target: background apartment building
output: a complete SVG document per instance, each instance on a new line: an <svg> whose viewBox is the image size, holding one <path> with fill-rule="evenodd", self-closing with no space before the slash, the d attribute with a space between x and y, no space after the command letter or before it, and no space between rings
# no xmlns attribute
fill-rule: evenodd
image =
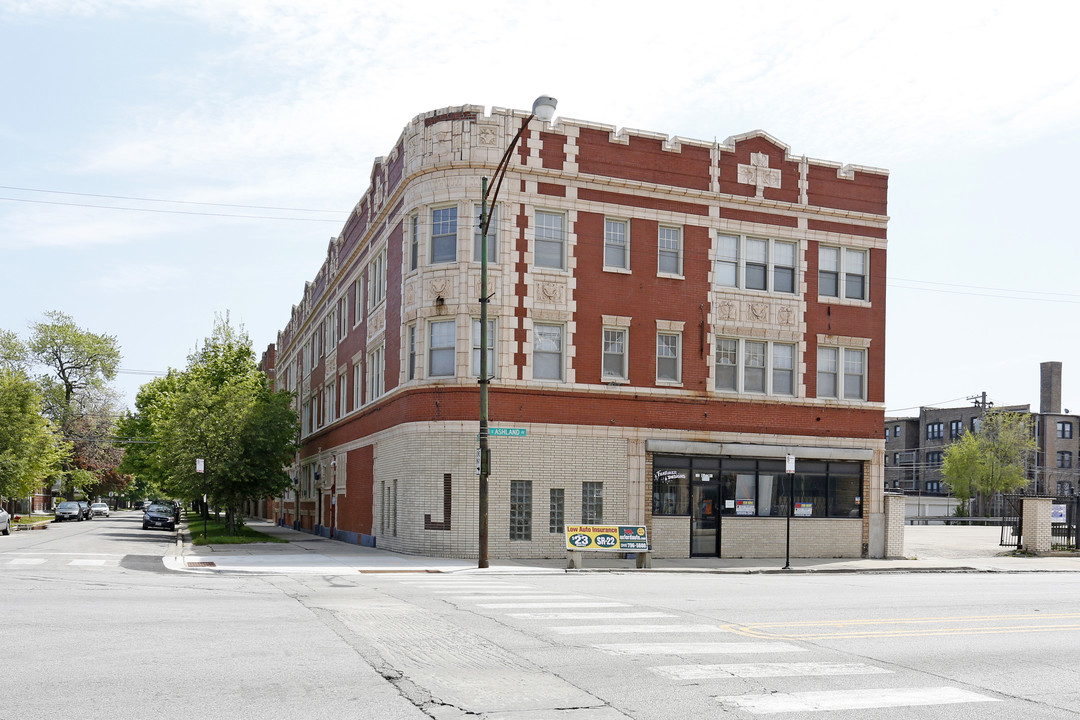
<svg viewBox="0 0 1080 720"><path fill-rule="evenodd" d="M994 407L986 398L986 394L972 398L973 405L956 408L921 408L918 417L886 417L885 487L889 490L901 490L908 495L906 512L907 516L938 516L954 514L956 504L941 473L945 450L965 432L978 430L982 418L989 408L1032 415L1037 450L1030 460L1028 470L1030 483L1023 491L1034 494L1062 496L1074 494L1080 487L1080 470L1076 465L1080 444L1080 420L1061 407L1061 362L1045 362L1040 365L1040 411L1032 414L1029 404Z"/></svg>
<svg viewBox="0 0 1080 720"><path fill-rule="evenodd" d="M480 240L477 228L482 175L490 176L525 116L508 110L461 106L424 113L411 120L388 155L377 159L366 191L263 362L279 385L296 392L304 445L292 470L297 490L260 508L264 514L311 531L405 552L464 557L477 556L478 359L486 352L491 375L490 557L554 557L564 553L564 524L647 524L655 555L783 556L785 509L793 499L792 553L796 556L883 556L884 349L887 172L792 155L785 145L760 130L713 143L570 120L531 123L515 153L493 216L489 244L489 344L480 348ZM797 457L795 476L784 474L787 454Z"/></svg>

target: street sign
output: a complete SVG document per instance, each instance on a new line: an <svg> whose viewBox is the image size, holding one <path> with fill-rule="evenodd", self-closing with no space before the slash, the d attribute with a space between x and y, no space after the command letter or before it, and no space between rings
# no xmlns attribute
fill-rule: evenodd
<svg viewBox="0 0 1080 720"><path fill-rule="evenodd" d="M490 437L525 437L527 434L527 429L523 428L489 428L488 433Z"/></svg>

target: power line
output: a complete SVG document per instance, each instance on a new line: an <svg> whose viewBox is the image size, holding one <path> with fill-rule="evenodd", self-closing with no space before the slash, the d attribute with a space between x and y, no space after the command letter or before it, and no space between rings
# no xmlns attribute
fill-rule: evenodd
<svg viewBox="0 0 1080 720"><path fill-rule="evenodd" d="M341 210L330 210L273 206L249 205L165 199L130 196L100 194L70 191L53 190L0 185L0 189L64 195L72 195L76 196L164 203L183 204L207 206L287 211L342 214Z"/></svg>
<svg viewBox="0 0 1080 720"><path fill-rule="evenodd" d="M891 281L911 282L930 285L939 285L944 286L980 290L988 290L998 292L1021 293L1039 295L1052 295L1076 298L1080 299L1080 294L1053 292L1021 290L982 286L975 286L962 284L941 282L915 279L892 277Z"/></svg>
<svg viewBox="0 0 1080 720"><path fill-rule="evenodd" d="M309 222L334 223L340 224L342 220L336 219L310 218L279 216L255 215L231 213L218 213L150 208L99 205L84 203L38 200L7 197L0 197L0 200L4 201L51 205L113 210L166 214L176 214L196 216L225 217L234 218L268 220L279 220Z"/></svg>

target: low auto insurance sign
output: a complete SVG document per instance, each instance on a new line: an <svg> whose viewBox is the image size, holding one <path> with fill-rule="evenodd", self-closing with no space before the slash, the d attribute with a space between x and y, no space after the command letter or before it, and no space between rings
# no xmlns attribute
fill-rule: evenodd
<svg viewBox="0 0 1080 720"><path fill-rule="evenodd" d="M649 550L645 526L565 525L566 550L617 551L635 552Z"/></svg>

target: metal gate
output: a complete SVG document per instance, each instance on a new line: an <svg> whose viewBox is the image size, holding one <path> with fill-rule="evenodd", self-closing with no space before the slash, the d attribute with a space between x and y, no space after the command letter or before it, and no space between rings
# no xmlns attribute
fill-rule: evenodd
<svg viewBox="0 0 1080 720"><path fill-rule="evenodd" d="M1080 549L1080 496L1070 495L1053 498L1053 509L1051 529L1053 549ZM1000 546L1018 548L1022 545L1023 534L1022 527L1022 504L1024 495L1001 495L1001 509L1002 521Z"/></svg>
<svg viewBox="0 0 1080 720"><path fill-rule="evenodd" d="M1005 547L1019 548L1022 540L1022 505L1023 495L1000 495L1001 503L1001 533L1000 546Z"/></svg>
<svg viewBox="0 0 1080 720"><path fill-rule="evenodd" d="M1069 496L1060 496L1052 500L1055 506L1052 518L1052 548L1057 549L1065 549L1076 550L1080 545L1080 538L1078 534L1080 517L1080 496L1073 495Z"/></svg>

